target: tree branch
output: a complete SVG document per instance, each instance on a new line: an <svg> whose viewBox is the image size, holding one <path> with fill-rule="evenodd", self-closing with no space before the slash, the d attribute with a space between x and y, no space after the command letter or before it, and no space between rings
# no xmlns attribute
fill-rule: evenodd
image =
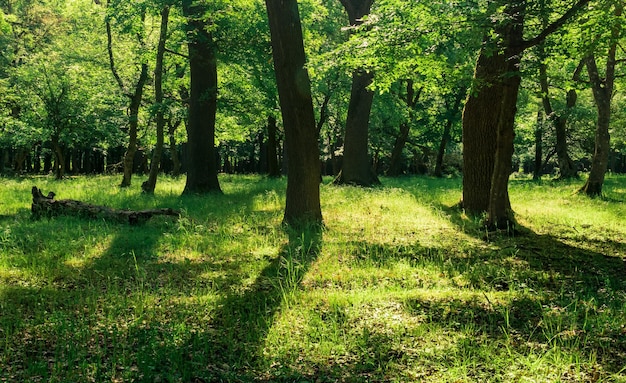
<svg viewBox="0 0 626 383"><path fill-rule="evenodd" d="M189 58L189 56L175 51L167 48L165 48L165 52L182 57L188 60Z"/></svg>
<svg viewBox="0 0 626 383"><path fill-rule="evenodd" d="M589 0L578 0L576 4L574 5L558 19L549 25L535 37L529 40L524 40L520 47L523 50L530 48L538 44L543 41L551 34L555 32L559 29L581 9L591 1Z"/></svg>
<svg viewBox="0 0 626 383"><path fill-rule="evenodd" d="M130 96L116 68L114 58L112 44L112 35L110 22L108 17L105 22L106 27L107 41L107 48L109 59L109 65L112 73L118 85L122 91L126 96Z"/></svg>

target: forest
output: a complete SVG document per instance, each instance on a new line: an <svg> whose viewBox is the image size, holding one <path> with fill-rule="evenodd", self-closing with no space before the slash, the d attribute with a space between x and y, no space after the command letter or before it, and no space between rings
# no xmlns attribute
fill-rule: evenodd
<svg viewBox="0 0 626 383"><path fill-rule="evenodd" d="M626 37L623 0L181 0L0 0L0 281L0 380L11 382L398 382L417 381L484 382L626 382L626 177Z"/></svg>

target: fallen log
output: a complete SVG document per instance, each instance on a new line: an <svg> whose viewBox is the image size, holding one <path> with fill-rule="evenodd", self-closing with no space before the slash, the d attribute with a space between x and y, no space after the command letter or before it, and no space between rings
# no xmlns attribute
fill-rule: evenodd
<svg viewBox="0 0 626 383"><path fill-rule="evenodd" d="M33 218L37 219L43 216L49 217L53 216L64 215L84 217L90 219L105 219L137 225L145 222L154 216L159 215L172 216L177 218L181 215L179 211L169 208L155 209L135 211L136 210L120 210L102 206L94 205L80 201L67 199L63 200L55 200L55 192L50 192L46 196L34 185L32 190L32 198L33 196L31 211Z"/></svg>

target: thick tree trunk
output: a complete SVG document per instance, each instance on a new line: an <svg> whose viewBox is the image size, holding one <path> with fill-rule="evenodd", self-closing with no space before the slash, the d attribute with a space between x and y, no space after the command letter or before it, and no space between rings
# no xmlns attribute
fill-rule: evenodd
<svg viewBox="0 0 626 383"><path fill-rule="evenodd" d="M514 140L515 136L514 127L521 77L519 73L519 67L523 50L518 48L523 41L523 31L526 8L526 0L516 0L508 3L504 11L510 19L503 30L502 37L507 44L504 53L506 60L505 70L502 74L503 94L499 105L500 111L497 133L497 140L494 169L491 182L489 206L487 213L487 225L500 229L514 229L514 220L509 198L508 187L509 178L512 170L512 158L514 151Z"/></svg>
<svg viewBox="0 0 626 383"><path fill-rule="evenodd" d="M322 223L322 217L320 203L320 166L318 142L318 133L316 127L308 74L305 67L305 55L297 0L266 0L266 4L270 26L274 64L281 109L285 131L285 142L289 156L288 177L284 223L293 226L309 223Z"/></svg>
<svg viewBox="0 0 626 383"><path fill-rule="evenodd" d="M509 228L513 224L508 191L508 180L511 173L514 135L514 122L520 82L519 65L521 58L521 49L525 4L525 0L518 0L505 4L504 13L508 21L498 26L495 30L500 39L497 44L488 38L480 52L474 76L476 89L471 92L466 103L463 118L464 162L463 205L468 212L475 214L487 213L487 226L499 228Z"/></svg>
<svg viewBox="0 0 626 383"><path fill-rule="evenodd" d="M128 131L129 139L128 145L123 162L123 178L120 187L130 187L132 178L134 157L137 150L137 142L138 122L139 110L142 100L144 87L148 79L148 64L144 63L141 67L141 73L136 85L134 94L129 98L131 99L128 113L129 115L129 127Z"/></svg>
<svg viewBox="0 0 626 383"><path fill-rule="evenodd" d="M186 184L183 194L216 192L221 193L218 177L218 169L215 145L215 125L217 106L218 80L217 68L216 49L212 34L206 30L203 18L205 9L200 6L192 5L192 0L183 0L183 11L188 21L188 43L191 80L187 130L188 140L188 164Z"/></svg>
<svg viewBox="0 0 626 383"><path fill-rule="evenodd" d="M157 107L156 116L156 137L157 141L154 150L152 160L150 164L150 171L148 179L142 185L143 192L149 194L153 194L155 189L160 166L164 143L165 113L163 102L163 64L165 49L165 45L167 38L167 33L169 14L169 6L164 6L161 12L161 17L160 36L158 45L154 76L155 88L155 103Z"/></svg>
<svg viewBox="0 0 626 383"><path fill-rule="evenodd" d="M474 88L470 92L466 101L462 117L463 121L463 194L462 205L467 212L473 214L481 214L487 211L489 204L489 196L491 188L491 180L494 168L497 137L497 129L501 111L497 106L501 103L504 92L501 77L506 70L506 58L503 53L495 52L491 55L484 46L479 55L474 74Z"/></svg>

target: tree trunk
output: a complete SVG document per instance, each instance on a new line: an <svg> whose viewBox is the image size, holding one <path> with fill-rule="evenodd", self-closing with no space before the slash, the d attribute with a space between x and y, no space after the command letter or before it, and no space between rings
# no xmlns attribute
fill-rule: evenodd
<svg viewBox="0 0 626 383"><path fill-rule="evenodd" d="M334 182L338 184L352 184L362 186L370 186L380 184L379 180L372 168L368 150L368 142L369 120L374 94L369 88L373 80L373 73L360 69L353 73L351 93L346 122L342 169ZM373 0L340 0L347 12L351 27L362 24L361 18L369 13Z"/></svg>
<svg viewBox="0 0 626 383"><path fill-rule="evenodd" d="M406 122L400 124L400 128L399 135L397 136L392 149L390 160L389 167L386 173L387 176L394 177L398 176L402 173L401 168L401 163L402 153L406 144L410 131L410 125Z"/></svg>
<svg viewBox="0 0 626 383"><path fill-rule="evenodd" d="M549 94L549 85L547 73L547 65L545 64L546 52L545 54L544 44L538 44L538 50L539 58L541 62L539 67L540 71L540 82L543 107L546 115L554 127L556 136L556 150L560 172L559 179L565 179L572 178L577 176L577 171L575 165L569 155L567 141L567 134L566 130L569 111L575 106L576 98L576 90L570 90L567 94L566 110L562 114L557 113L553 110Z"/></svg>
<svg viewBox="0 0 626 383"><path fill-rule="evenodd" d="M581 190L591 197L600 196L602 193L604 179L608 166L610 147L610 139L609 128L611 117L611 100L613 93L615 77L617 45L621 34L621 21L615 21L611 31L611 43L606 60L605 77L601 78L594 54L588 56L585 61L598 114L595 137L595 149L590 173L586 183ZM617 1L615 4L614 16L618 19L622 16L623 10L623 4Z"/></svg>
<svg viewBox="0 0 626 383"><path fill-rule="evenodd" d="M510 18L501 35L507 45L504 54L506 58L505 70L502 74L503 91L501 103L497 106L501 109L498 124L494 170L492 175L489 204L487 215L487 226L509 230L514 227L514 220L509 198L508 187L509 178L512 170L512 158L514 151L514 141L515 135L514 126L517 109L517 102L521 80L519 68L523 51L518 48L523 41L523 31L526 8L526 0L516 0L508 3L504 11L506 15Z"/></svg>
<svg viewBox="0 0 626 383"><path fill-rule="evenodd" d="M285 139L289 160L284 222L291 226L298 226L302 224L322 222L319 185L320 181L320 164L317 132L310 88L310 81L305 66L305 55L297 0L266 0L266 5L270 28L275 72L285 132Z"/></svg>
<svg viewBox="0 0 626 383"><path fill-rule="evenodd" d="M568 116L571 110L576 106L577 94L576 90L572 89L566 93L566 110L563 115L555 116L554 123L556 138L555 146L560 173L559 178L560 179L578 178L578 171L576 165L569 155L567 139L567 128Z"/></svg>
<svg viewBox="0 0 626 383"><path fill-rule="evenodd" d="M543 166L543 117L541 109L537 114L537 119L534 133L535 139L535 154L533 172L533 179L538 180L541 178Z"/></svg>
<svg viewBox="0 0 626 383"><path fill-rule="evenodd" d="M180 174L181 168L181 163L178 151L178 147L175 136L176 129L180 126L181 120L178 120L173 123L170 120L168 123L168 134L170 150L170 153L172 160L173 165L172 170L172 176L177 178Z"/></svg>
<svg viewBox="0 0 626 383"><path fill-rule="evenodd" d="M183 0L183 13L187 18L189 59L191 82L187 130L188 140L188 164L186 184L183 194L196 193L222 192L218 180L218 168L216 159L215 138L215 125L217 106L218 78L217 70L216 47L212 34L206 30L204 18L205 7L193 5L191 0Z"/></svg>
<svg viewBox="0 0 626 383"><path fill-rule="evenodd" d="M504 92L501 77L506 70L506 58L503 53L495 52L491 55L484 46L480 52L474 75L474 88L470 90L463 112L463 194L462 205L467 212L473 214L481 214L487 211L489 204L489 197L491 186L491 180L494 168L497 136L497 129L501 111L497 106L501 103Z"/></svg>
<svg viewBox="0 0 626 383"><path fill-rule="evenodd" d="M608 166L610 147L610 137L609 130L611 110L612 83L610 87L607 81L606 86L600 77L594 55L585 60L592 85L593 93L598 115L595 136L595 147L590 174L585 184L581 190L591 197L600 196L602 193L604 179Z"/></svg>
<svg viewBox="0 0 626 383"><path fill-rule="evenodd" d="M402 153L408 139L410 131L410 122L405 122L400 124L400 129L399 134L396 138L391 155L389 168L387 172L387 176L397 176L401 174L401 163ZM407 80L405 103L409 112L409 116L413 116L413 111L421 94L421 89L417 92L415 92L413 80Z"/></svg>
<svg viewBox="0 0 626 383"><path fill-rule="evenodd" d="M372 82L374 74L363 71L358 71L353 74L352 86L345 131L342 171L334 182L338 184L350 184L362 186L370 186L380 184L379 179L372 169L370 157L368 151L369 118L373 99L373 92L367 88Z"/></svg>
<svg viewBox="0 0 626 383"><path fill-rule="evenodd" d="M150 164L150 171L148 179L142 185L143 192L149 194L153 194L156 186L157 178L159 172L164 143L165 111L163 103L163 91L162 87L163 79L163 64L165 49L165 45L167 38L167 33L169 14L169 6L164 6L161 12L161 17L160 36L158 45L154 76L155 88L155 103L157 107L156 116L156 135L157 141L154 150L152 160Z"/></svg>
<svg viewBox="0 0 626 383"><path fill-rule="evenodd" d="M148 79L148 64L144 62L141 66L141 73L136 85L134 94L132 95L129 108L129 128L128 132L129 138L128 147L123 159L123 178L120 187L130 187L132 178L134 157L137 150L137 142L138 122L139 110L142 100L144 87Z"/></svg>
<svg viewBox="0 0 626 383"><path fill-rule="evenodd" d="M454 104L452 108L448 108L448 116L446 124L444 129L438 150L435 167L434 174L437 177L443 177L443 166L444 158L447 146L451 136L451 131L453 126L455 122L458 117L459 109L465 93L465 89L462 91L459 90L455 99ZM449 107L448 101L446 101L447 106Z"/></svg>
<svg viewBox="0 0 626 383"><path fill-rule="evenodd" d="M64 178L65 172L65 157L64 152L59 143L58 137L52 137L52 146L54 158L54 168L55 180L60 180Z"/></svg>
<svg viewBox="0 0 626 383"><path fill-rule="evenodd" d="M268 176L274 178L281 176L278 160L277 132L277 122L275 117L270 115L267 121L268 136L267 149L267 157L268 161L267 166L268 172Z"/></svg>

